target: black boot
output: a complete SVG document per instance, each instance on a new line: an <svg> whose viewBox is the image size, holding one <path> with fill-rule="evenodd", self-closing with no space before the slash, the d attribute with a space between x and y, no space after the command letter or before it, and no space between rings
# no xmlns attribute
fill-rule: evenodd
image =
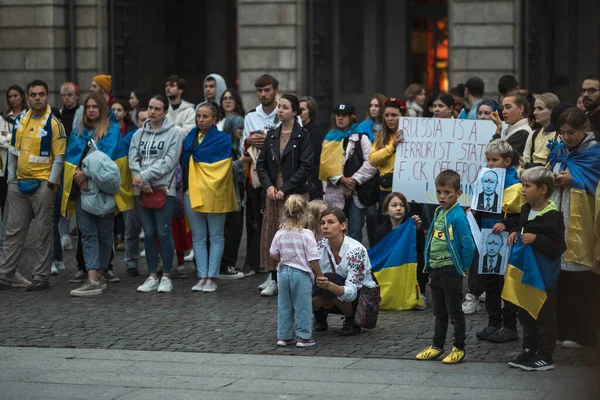
<svg viewBox="0 0 600 400"><path fill-rule="evenodd" d="M314 318L313 327L313 331L316 332L320 332L327 331L328 327L327 318L328 315L326 310L323 308L320 309L315 311L313 311Z"/></svg>
<svg viewBox="0 0 600 400"><path fill-rule="evenodd" d="M342 328L340 331L339 335L342 336L353 336L358 334L362 331L361 330L360 326L354 324L354 315L349 317L345 317L345 320Z"/></svg>

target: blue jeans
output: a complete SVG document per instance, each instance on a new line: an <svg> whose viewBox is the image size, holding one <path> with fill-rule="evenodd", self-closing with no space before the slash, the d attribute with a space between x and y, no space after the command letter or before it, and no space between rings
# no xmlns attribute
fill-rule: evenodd
<svg viewBox="0 0 600 400"><path fill-rule="evenodd" d="M348 235L362 244L363 232L362 234L367 208L360 209L356 205L352 196L346 200L345 207L345 213L348 219Z"/></svg>
<svg viewBox="0 0 600 400"><path fill-rule="evenodd" d="M192 211L189 195L185 193L184 198L184 207L186 215L192 231L193 247L198 277L201 278L214 278L218 277L221 260L224 249L224 230L226 217L226 213L204 213ZM210 254L209 256L206 241L210 234Z"/></svg>
<svg viewBox="0 0 600 400"><path fill-rule="evenodd" d="M312 308L312 280L308 272L282 264L279 269L277 281L279 294L278 295L278 326L277 337L279 340L294 339L293 333L293 326L295 321L296 331L295 338L312 339L312 319L313 315Z"/></svg>
<svg viewBox="0 0 600 400"><path fill-rule="evenodd" d="M163 273L170 273L175 253L171 227L173 210L176 199L172 196L167 196L165 205L160 209L152 209L141 207L139 196L135 196L136 207L144 231L145 241L146 259L149 273L154 274L157 272L158 262L158 243L157 239L160 239L160 250L163 263Z"/></svg>
<svg viewBox="0 0 600 400"><path fill-rule="evenodd" d="M124 261L127 268L138 268L139 253L140 255L139 248L140 240L139 236L142 230L142 226L138 210L135 208L125 212L125 234L124 238L125 248L125 254Z"/></svg>
<svg viewBox="0 0 600 400"><path fill-rule="evenodd" d="M83 257L85 261L86 270L106 270L109 264L113 247L113 238L114 214L112 213L102 217L96 216L87 212L82 209L79 195L75 201L77 222L81 235Z"/></svg>

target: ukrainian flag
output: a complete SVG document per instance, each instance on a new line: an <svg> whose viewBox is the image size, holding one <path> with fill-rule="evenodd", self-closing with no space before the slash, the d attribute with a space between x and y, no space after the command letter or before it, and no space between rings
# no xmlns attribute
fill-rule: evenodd
<svg viewBox="0 0 600 400"><path fill-rule="evenodd" d="M511 166L506 171L504 186L502 210L504 214L516 214L521 212L521 208L526 202L522 193L523 187L518 177L518 174L515 168Z"/></svg>
<svg viewBox="0 0 600 400"><path fill-rule="evenodd" d="M182 165L188 165L188 192L192 209L197 212L210 213L225 213L237 210L238 206L235 194L232 164L232 144L230 136L220 131L213 125L198 145L198 137L199 131L197 127L191 130L184 140L183 146Z"/></svg>
<svg viewBox="0 0 600 400"><path fill-rule="evenodd" d="M128 162L128 147L122 139L119 125L111 121L108 128L107 134L96 143L98 149L106 154L116 163L120 170L121 180L120 192L114 196L119 211L123 212L134 208L133 191L132 180ZM62 186L61 214L67 217L67 209L74 209L69 204L69 197L74 183L73 176L82 159L83 153L94 136L95 130L89 131L85 127L79 135L76 131L70 135L65 155L65 159Z"/></svg>
<svg viewBox="0 0 600 400"><path fill-rule="evenodd" d="M517 242L513 247L504 278L504 285L502 293L502 298L524 309L536 320L539 313L547 298L544 278L549 279L553 279L552 274L555 269L550 263L560 263L560 259L554 260L549 260L541 255L535 254L531 246L522 244L520 234ZM544 277L544 274L549 276Z"/></svg>
<svg viewBox="0 0 600 400"><path fill-rule="evenodd" d="M561 163L561 170L568 170L571 176L569 221L566 238L567 250L564 255L564 261L577 263L592 268L595 263L594 253L600 248L598 242L600 231L598 213L596 202L598 182L600 181L600 144L595 144L585 149L567 152L564 142L553 141L549 145L552 149L548 159L552 169L557 163Z"/></svg>
<svg viewBox="0 0 600 400"><path fill-rule="evenodd" d="M344 132L339 130L330 131L325 137L323 142L320 162L319 177L320 181L327 181L328 178L339 176L343 176L344 158L344 151L343 144L344 140L353 134L357 128L357 124L353 124L348 131Z"/></svg>
<svg viewBox="0 0 600 400"><path fill-rule="evenodd" d="M381 293L381 309L392 310L406 310L423 305L420 289L416 277L417 261L416 238L416 226L415 221L411 218L388 234L376 245L368 251L369 256L372 266L372 270L379 284Z"/></svg>

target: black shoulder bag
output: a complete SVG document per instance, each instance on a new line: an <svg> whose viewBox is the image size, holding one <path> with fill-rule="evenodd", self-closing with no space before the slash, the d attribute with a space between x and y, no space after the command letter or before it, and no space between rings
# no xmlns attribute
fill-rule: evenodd
<svg viewBox="0 0 600 400"><path fill-rule="evenodd" d="M380 192L380 175L378 170L375 175L371 179L356 186L356 191L359 201L366 207L373 205L379 202ZM364 134L360 133L358 142L356 142L353 154L346 162L344 165L344 176L350 177L360 169L364 162L364 156L362 150L361 141ZM348 137L344 141L344 149L346 149L348 144Z"/></svg>

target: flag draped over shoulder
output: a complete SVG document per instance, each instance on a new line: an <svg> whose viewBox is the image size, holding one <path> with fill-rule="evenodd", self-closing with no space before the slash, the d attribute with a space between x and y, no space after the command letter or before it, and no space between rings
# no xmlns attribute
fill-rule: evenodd
<svg viewBox="0 0 600 400"><path fill-rule="evenodd" d="M357 124L353 124L348 131L344 132L339 130L330 131L325 137L323 142L320 162L319 177L320 181L326 181L329 177L343 176L344 158L344 153L343 144L344 140L352 135L355 131L357 127Z"/></svg>
<svg viewBox="0 0 600 400"><path fill-rule="evenodd" d="M118 124L111 122L107 131L107 135L99 140L96 144L98 149L108 155L115 163L119 168L121 179L120 192L114 196L119 211L123 212L134 208L133 191L132 180L128 162L128 147L122 139ZM77 168L81 163L83 154L89 143L94 138L95 130L89 131L85 127L80 134L74 133L69 138L65 155L65 159L62 186L61 214L66 217L69 207L69 197L74 183L73 176Z"/></svg>
<svg viewBox="0 0 600 400"><path fill-rule="evenodd" d="M550 145L551 150L548 160L552 169L557 163L561 163L561 170L568 169L571 176L569 221L566 238L567 250L564 255L565 261L581 264L591 268L595 263L594 250L598 245L598 238L594 233L600 231L595 222L598 211L596 207L596 193L600 176L600 144L595 144L585 149L567 152L564 142L553 141Z"/></svg>
<svg viewBox="0 0 600 400"><path fill-rule="evenodd" d="M197 145L198 137L198 128L192 129L185 139L183 145L182 164L189 163L188 190L191 206L194 211L206 213L225 213L237 210L238 206L235 194L232 165L232 144L230 136L220 131L214 126L207 132L201 143Z"/></svg>
<svg viewBox="0 0 600 400"><path fill-rule="evenodd" d="M526 203L522 193L523 186L518 177L517 170L513 167L509 167L506 171L504 186L502 210L504 214L516 214L521 212L521 208Z"/></svg>
<svg viewBox="0 0 600 400"><path fill-rule="evenodd" d="M550 276L544 277L544 274L550 274L554 269L544 264L553 262L540 255L536 255L531 246L522 244L520 235L518 241L513 247L504 278L504 284L502 294L502 298L524 309L536 320L539 313L547 298L545 289L544 278L549 279L554 279Z"/></svg>
<svg viewBox="0 0 600 400"><path fill-rule="evenodd" d="M381 309L394 310L406 310L423 305L420 289L416 277L417 260L416 239L416 226L415 221L411 218L390 232L376 245L368 251L369 256L372 266L372 270L379 284L381 293Z"/></svg>

